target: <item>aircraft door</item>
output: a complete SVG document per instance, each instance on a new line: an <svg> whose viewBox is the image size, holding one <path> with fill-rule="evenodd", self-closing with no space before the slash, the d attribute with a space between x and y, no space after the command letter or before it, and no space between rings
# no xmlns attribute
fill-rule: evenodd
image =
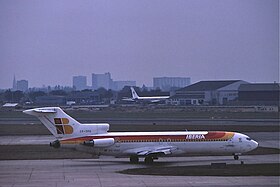
<svg viewBox="0 0 280 187"><path fill-rule="evenodd" d="M159 141L159 145L163 145L163 141L164 142L162 138L160 138Z"/></svg>

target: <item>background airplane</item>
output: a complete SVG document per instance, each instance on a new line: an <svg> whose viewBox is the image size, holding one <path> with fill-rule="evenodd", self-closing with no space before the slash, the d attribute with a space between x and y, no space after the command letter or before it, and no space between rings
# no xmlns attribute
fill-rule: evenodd
<svg viewBox="0 0 280 187"><path fill-rule="evenodd" d="M141 97L139 96L133 87L130 87L132 96L131 98L124 98L121 100L128 101L141 101L155 103L168 99L171 96L157 96Z"/></svg>
<svg viewBox="0 0 280 187"><path fill-rule="evenodd" d="M89 152L96 155L106 155L120 157L130 157L130 163L139 163L139 157L145 157L145 163L153 163L154 159L157 159L162 156L183 156L187 153L212 153L216 154L224 153L234 155L234 159L239 159L238 155L252 150L258 147L258 143L246 135L239 133L233 132L213 131L215 132L203 131L185 131L163 132L108 132L109 128L109 124L104 123L96 124L82 124L77 121L68 115L59 107L47 107L43 108L36 108L23 111L24 113L36 116L48 129L56 138L56 140L50 143L50 146L57 148L69 148Z"/></svg>

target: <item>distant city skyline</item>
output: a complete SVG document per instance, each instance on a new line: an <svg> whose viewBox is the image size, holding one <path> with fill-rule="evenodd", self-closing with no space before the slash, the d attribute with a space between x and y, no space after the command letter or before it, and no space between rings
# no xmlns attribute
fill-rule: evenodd
<svg viewBox="0 0 280 187"><path fill-rule="evenodd" d="M74 86L73 79L75 77L86 77L86 83L87 89L92 89L92 74L89 77L81 74L82 75L79 75L71 76L71 82L68 86L68 84L50 84L42 83L41 85L35 86L30 85L30 84L29 80L23 78L17 79L17 77L14 73L13 78L10 82L10 86L3 88L0 87L0 89L12 89L12 91L15 87L15 83L20 80L20 81L24 80L28 81L28 88L41 88L50 86L53 87L57 86L72 87ZM194 80L190 77L186 77L170 76L164 76L160 77L153 77L151 81L151 85L146 84L144 83L140 85L139 84L135 84L135 86L140 87L141 87L144 85L151 88L154 87L154 80L160 78L180 78L189 79L189 84L193 84L200 81L207 81L212 80L210 81L221 80L243 80L241 79L204 79L193 81ZM274 82L279 83L279 79L278 82L277 81L267 82L252 82L248 81L246 82L255 83L274 83ZM124 80L114 80L114 82L123 82ZM133 80L125 80L127 81L135 81ZM91 81L87 81L87 80L91 80ZM247 81L245 80L244 80L242 81ZM134 82L137 83L137 81ZM100 74L102 74L101 72ZM105 75L105 72L104 73Z"/></svg>
<svg viewBox="0 0 280 187"><path fill-rule="evenodd" d="M87 80L87 76L79 75L72 76L72 85L66 85L62 84L58 86L68 87L72 87L76 89L76 90L91 89L97 89L101 87L108 89L116 90L116 91L120 90L125 86L138 86L140 87L144 85L136 85L136 81L132 80L114 80L110 72L107 72L102 74L98 74L92 73L91 80L93 81L89 82ZM169 77L166 76L162 77L153 77L153 85L148 87L159 88L163 90L169 89L172 87L183 87L187 86L191 84L191 78L189 77ZM22 89L18 89L18 82L19 82L25 81L28 88L44 88L50 86L54 87L59 85L48 85L44 84L41 86L28 86L28 80L22 80L18 81L15 75L14 74L11 88L5 88L8 89L12 89L13 91L17 90L21 90Z"/></svg>
<svg viewBox="0 0 280 187"><path fill-rule="evenodd" d="M36 87L61 85L72 86L72 76L79 75L86 76L89 81L92 73L98 74L108 72L112 74L115 80L135 80L138 86L153 86L153 77L191 77L192 83L204 80L242 80L253 83L279 82L279 0L232 0L224 1L220 0L204 1L193 0L183 1L176 0L172 1L167 0L155 1L144 0L140 1L133 0L111 1L80 1L68 0L54 1L16 0L12 1L0 1L0 89L12 88L14 73L17 80L29 80L29 87Z"/></svg>

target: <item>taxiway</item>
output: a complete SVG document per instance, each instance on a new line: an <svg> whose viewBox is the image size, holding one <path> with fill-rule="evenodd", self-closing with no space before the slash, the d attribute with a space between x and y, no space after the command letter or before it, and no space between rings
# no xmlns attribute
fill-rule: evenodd
<svg viewBox="0 0 280 187"><path fill-rule="evenodd" d="M126 158L111 158L94 159L72 159L50 160L10 160L0 161L0 185L4 187L22 187L26 186L31 187L45 186L48 187L75 186L114 187L124 186L135 187L157 187L155 186L166 187L197 186L279 186L279 177L271 176L229 177L215 177L201 176L197 177L175 176L160 176L132 175L120 174L119 171L131 168L142 167L152 167L140 164L136 165L129 164ZM194 165L206 165L212 162L224 162L237 164L241 161L234 161L232 157L226 156L216 157L218 156L209 156L205 157L191 157L169 158L163 158L158 161L158 164L171 166ZM252 156L245 156L241 158L246 163L251 163L278 162L279 155L256 155Z"/></svg>

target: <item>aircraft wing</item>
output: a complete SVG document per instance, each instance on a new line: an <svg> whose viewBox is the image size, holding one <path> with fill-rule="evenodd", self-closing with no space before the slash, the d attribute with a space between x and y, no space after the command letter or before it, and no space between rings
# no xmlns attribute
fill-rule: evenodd
<svg viewBox="0 0 280 187"><path fill-rule="evenodd" d="M132 101L130 102L136 101L132 98L122 98L123 101Z"/></svg>
<svg viewBox="0 0 280 187"><path fill-rule="evenodd" d="M152 103L156 103L161 101L158 99L156 100L151 100Z"/></svg>
<svg viewBox="0 0 280 187"><path fill-rule="evenodd" d="M174 146L157 146L153 147L146 147L131 149L125 151L125 153L138 155L139 156L157 155L167 155L172 154L172 152L176 151L178 148Z"/></svg>

